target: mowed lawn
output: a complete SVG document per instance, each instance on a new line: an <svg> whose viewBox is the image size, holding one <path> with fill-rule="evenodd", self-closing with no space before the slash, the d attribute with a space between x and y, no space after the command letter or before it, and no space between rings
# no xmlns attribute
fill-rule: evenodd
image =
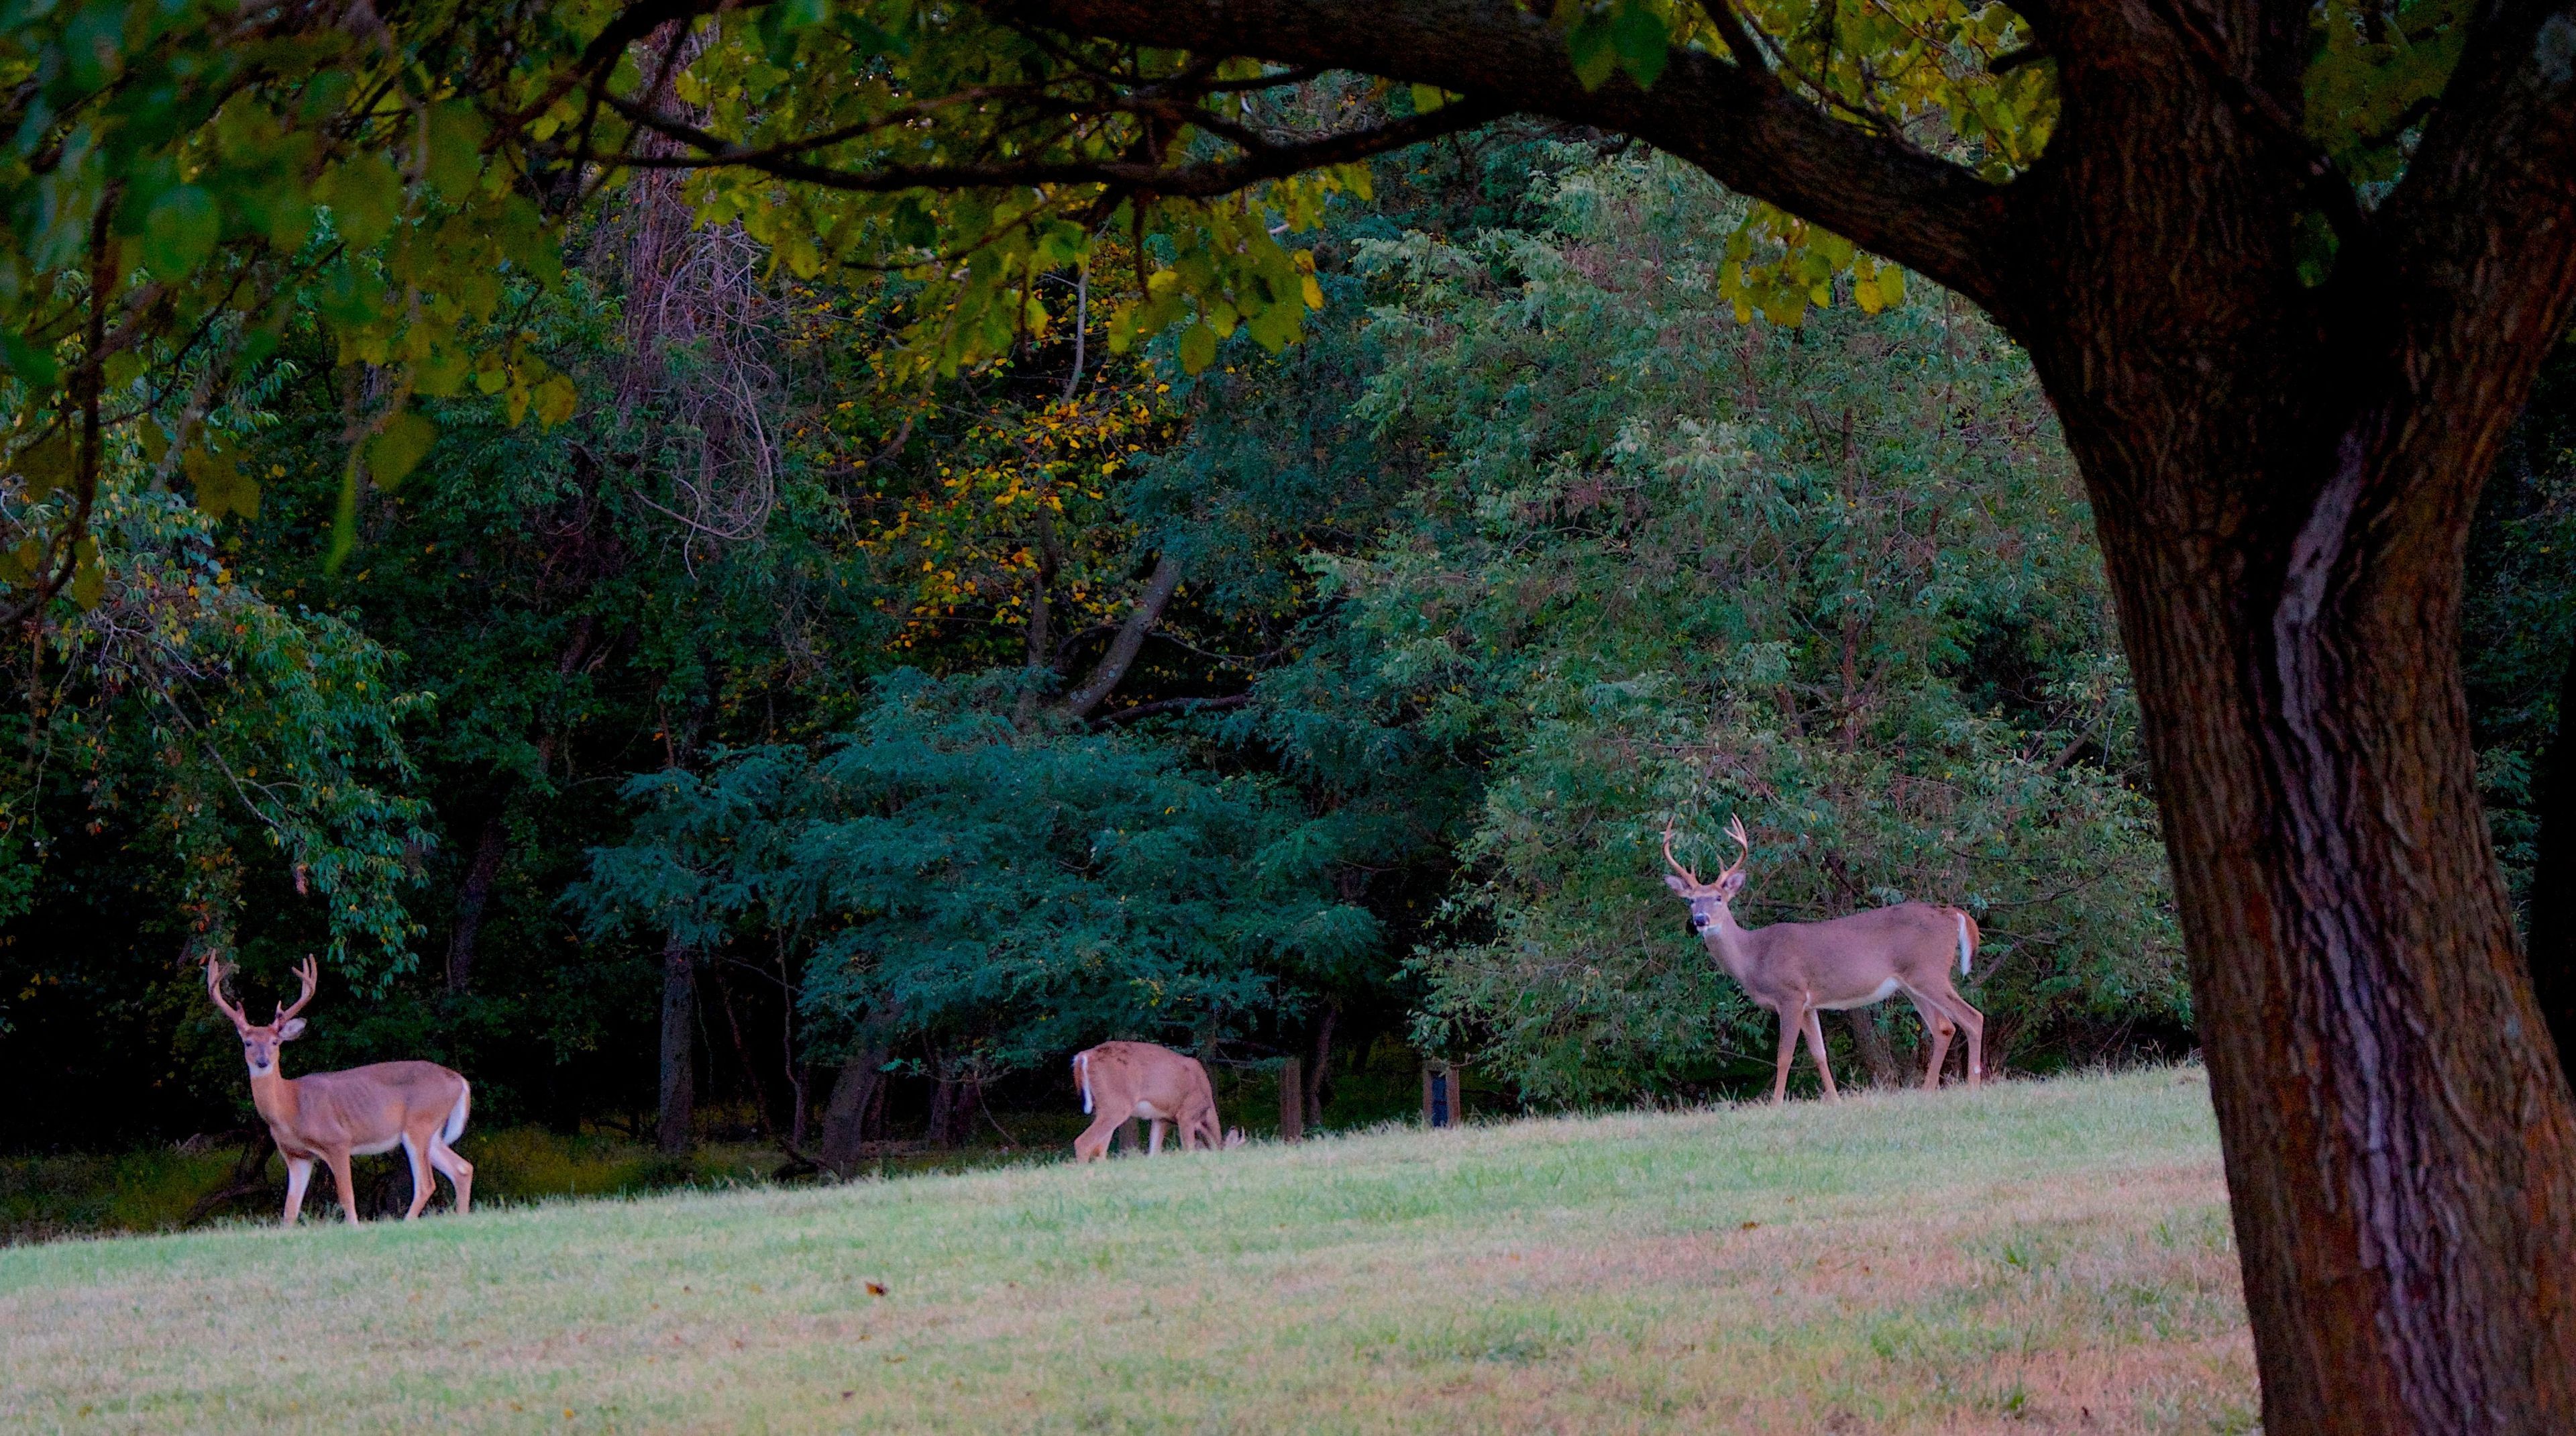
<svg viewBox="0 0 2576 1436"><path fill-rule="evenodd" d="M2255 1425L2255 1386L2204 1078L2192 1067L1943 1093L1368 1134L1288 1147L776 1190L550 1205L375 1225L73 1242L0 1251L0 1424L11 1430L621 1430L1748 1431L2246 1431Z"/></svg>

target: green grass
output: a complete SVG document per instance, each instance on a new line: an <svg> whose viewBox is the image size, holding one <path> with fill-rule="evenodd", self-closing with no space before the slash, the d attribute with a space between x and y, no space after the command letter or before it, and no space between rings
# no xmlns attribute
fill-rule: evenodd
<svg viewBox="0 0 2576 1436"><path fill-rule="evenodd" d="M547 1204L364 1228L249 1229L0 1250L0 1425L11 1429L1104 1430L2243 1431L2253 1429L2253 1379L2204 1083L2185 1067L1921 1096L1501 1124L1442 1134L1392 1130L1308 1144L1077 1168L1055 1164L851 1184Z"/></svg>

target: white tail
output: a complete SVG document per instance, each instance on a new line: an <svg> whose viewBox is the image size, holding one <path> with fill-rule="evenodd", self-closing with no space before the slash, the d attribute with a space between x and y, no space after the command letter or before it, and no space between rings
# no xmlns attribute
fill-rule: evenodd
<svg viewBox="0 0 2576 1436"><path fill-rule="evenodd" d="M1690 905L1691 923L1713 955L1757 1005L1778 1015L1781 1022L1773 1101L1781 1101L1801 1034L1806 1038L1828 1099L1837 1096L1817 1013L1869 1006L1902 992L1914 1003L1933 1039L1923 1086L1936 1088L1953 1031L1964 1028L1968 1046L1967 1083L1975 1088L1982 1079L1982 1015L1959 996L1947 971L1954 934L1960 973L1967 974L1976 944L1976 923L1960 909L1920 903L1899 904L1816 923L1785 923L1752 930L1738 925L1728 904L1744 887L1750 841L1739 819L1729 826L1742 854L1713 881L1704 881L1672 855L1670 826L1666 827L1664 852L1672 869L1667 885ZM1941 918L1952 918L1953 935L1941 933Z"/></svg>
<svg viewBox="0 0 2576 1436"><path fill-rule="evenodd" d="M1093 1123L1074 1143L1078 1162L1105 1156L1115 1131L1130 1120L1141 1118L1150 1123L1149 1152L1158 1153L1168 1127L1178 1126L1182 1150L1228 1147L1217 1113L1211 1081L1202 1063L1181 1053L1149 1043L1112 1041L1075 1055L1073 1064L1086 1112L1095 1114Z"/></svg>
<svg viewBox="0 0 2576 1436"><path fill-rule="evenodd" d="M439 1134L441 1142L451 1145L461 1137L467 1122L470 1105L470 1085L460 1078L460 1089L455 1104Z"/></svg>
<svg viewBox="0 0 2576 1436"><path fill-rule="evenodd" d="M210 956L206 976L210 999L234 1024L243 1042L255 1104L287 1165L288 1186L282 1222L295 1223L316 1160L329 1166L345 1218L354 1226L359 1219L349 1163L352 1156L402 1148L410 1161L414 1196L406 1220L416 1218L432 1193L432 1168L449 1178L460 1214L469 1208L473 1169L450 1145L462 1134L470 1106L470 1087L458 1072L424 1061L389 1062L288 1080L280 1068L280 1047L306 1030L298 1013L312 1000L318 981L318 967L309 957L298 971L303 990L292 1006L281 1006L269 1024L254 1024L223 996L221 966Z"/></svg>

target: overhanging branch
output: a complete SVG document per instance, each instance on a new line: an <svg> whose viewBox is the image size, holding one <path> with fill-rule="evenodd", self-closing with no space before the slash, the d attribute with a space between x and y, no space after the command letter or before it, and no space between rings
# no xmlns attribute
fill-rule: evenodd
<svg viewBox="0 0 2576 1436"><path fill-rule="evenodd" d="M2009 192L1903 142L1835 119L1785 89L1768 71L1695 50L1675 49L1658 83L1644 91L1620 77L1588 90L1575 75L1563 32L1513 0L996 0L992 13L1017 26L1215 55L1244 55L1293 66L1357 71L1475 96L1508 97L1509 108L1635 136L1704 169L1732 189L1776 204L1988 305L2002 297Z"/></svg>
<svg viewBox="0 0 2576 1436"><path fill-rule="evenodd" d="M607 103L631 122L688 146L693 153L667 156L582 156L585 161L637 168L746 168L781 179L836 190L885 193L916 189L959 189L1096 184L1121 192L1196 198L1220 197L1259 182L1355 161L1475 127L1507 113L1507 106L1471 98L1433 112L1363 129L1292 140L1276 139L1192 113L1187 120L1234 143L1241 152L1231 159L1179 165L1120 159L901 165L846 169L802 158L828 139L757 148L742 146L682 120L612 97ZM1100 106L1102 113L1143 107L1112 103ZM1168 118L1166 105L1155 105L1153 111Z"/></svg>

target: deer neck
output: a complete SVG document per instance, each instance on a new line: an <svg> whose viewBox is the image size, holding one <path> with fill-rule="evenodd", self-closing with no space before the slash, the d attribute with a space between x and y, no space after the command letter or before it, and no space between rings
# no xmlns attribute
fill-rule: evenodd
<svg viewBox="0 0 2576 1436"><path fill-rule="evenodd" d="M1702 934L1705 945L1719 964L1741 985L1750 988L1749 976L1756 970L1758 959L1755 949L1754 933L1737 922L1729 909L1721 908L1716 919Z"/></svg>
<svg viewBox="0 0 2576 1436"><path fill-rule="evenodd" d="M283 1076L281 1061L266 1073L251 1075L251 1085L255 1108L272 1127L292 1127L300 1107L297 1081Z"/></svg>

